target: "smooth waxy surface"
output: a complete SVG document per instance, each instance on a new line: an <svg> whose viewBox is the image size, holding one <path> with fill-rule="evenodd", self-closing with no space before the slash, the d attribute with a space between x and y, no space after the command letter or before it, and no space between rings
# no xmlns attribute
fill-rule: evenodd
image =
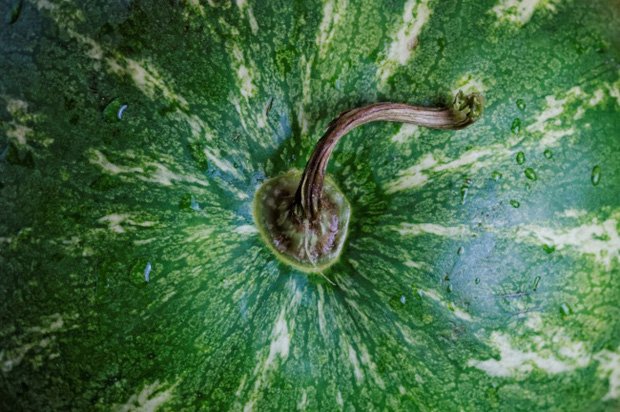
<svg viewBox="0 0 620 412"><path fill-rule="evenodd" d="M0 109L0 410L252 409L567 410L615 411L620 407L620 218L619 21L617 1L350 1L128 2L27 1L2 3ZM352 132L335 150L328 171L352 205L349 237L339 261L322 276L310 276L277 261L260 237L252 217L252 197L262 181L303 165L328 122L341 111L380 100L425 105L445 104L457 89L484 94L485 114L476 124L458 133L375 123Z"/></svg>

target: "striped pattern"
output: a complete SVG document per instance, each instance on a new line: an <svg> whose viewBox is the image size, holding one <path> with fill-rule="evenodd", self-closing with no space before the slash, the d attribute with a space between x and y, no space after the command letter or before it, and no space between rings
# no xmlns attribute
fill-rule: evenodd
<svg viewBox="0 0 620 412"><path fill-rule="evenodd" d="M0 303L0 409L109 410L352 410L617 410L620 406L620 327L617 314L620 287L619 144L620 79L613 2L474 0L455 3L420 0L382 1L332 0L303 2L193 1L162 4L114 2L89 8L77 1L27 0L16 20L0 31L0 51L5 58L0 84ZM354 131L337 146L328 172L352 205L348 242L339 262L320 274L305 275L278 261L262 241L251 214L253 195L264 180L303 166L313 145L335 114L361 104L390 100L429 105L446 102L458 90L485 94L485 115L472 127L455 133L391 124L371 124ZM109 103L128 105L122 117L105 115ZM592 184L595 166L601 179Z"/></svg>

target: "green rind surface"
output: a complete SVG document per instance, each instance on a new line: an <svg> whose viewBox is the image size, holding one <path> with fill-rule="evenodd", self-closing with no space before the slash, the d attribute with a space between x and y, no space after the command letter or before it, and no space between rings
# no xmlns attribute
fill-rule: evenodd
<svg viewBox="0 0 620 412"><path fill-rule="evenodd" d="M123 2L31 1L6 2L0 36L0 285L0 409L5 410L244 410L503 410L612 411L620 409L620 139L619 10L615 1L523 1L535 6L530 15L506 1L284 1L227 3L217 1ZM252 221L252 196L262 180L303 165L328 122L340 112L362 104L385 100L422 104L446 103L458 88L483 93L486 112L473 127L454 133L374 123L355 130L338 145L328 171L351 203L350 234L340 261L326 274L335 285L280 264L261 240ZM108 115L110 102L128 105L120 121ZM148 261L152 266L148 284L143 275ZM525 176L525 169L535 170L536 181Z"/></svg>

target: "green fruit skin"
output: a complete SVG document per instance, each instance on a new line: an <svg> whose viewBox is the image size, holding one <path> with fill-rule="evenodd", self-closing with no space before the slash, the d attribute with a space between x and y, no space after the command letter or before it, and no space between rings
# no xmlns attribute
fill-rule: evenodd
<svg viewBox="0 0 620 412"><path fill-rule="evenodd" d="M620 409L620 167L620 79L620 12L615 1L404 0L392 1L169 1L95 2L8 1L0 36L0 410L152 410L163 411L198 410L616 411ZM377 122L355 130L336 146L327 171L352 206L349 232L340 258L320 276L308 275L278 260L262 239L252 217L253 196L262 182L292 169L302 169L314 145L332 119L345 110L384 100L436 107L449 103L458 90L484 95L484 113L472 127L453 133Z"/></svg>

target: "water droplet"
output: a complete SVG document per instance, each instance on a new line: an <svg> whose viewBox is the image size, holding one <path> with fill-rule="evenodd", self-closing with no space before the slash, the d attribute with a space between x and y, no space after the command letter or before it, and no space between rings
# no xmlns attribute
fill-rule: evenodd
<svg viewBox="0 0 620 412"><path fill-rule="evenodd" d="M541 279L541 276L536 276L534 280L533 286L533 290L536 291L538 287L539 283Z"/></svg>
<svg viewBox="0 0 620 412"><path fill-rule="evenodd" d="M491 178L496 181L499 181L502 177L502 173L501 173L498 171L493 171L491 175Z"/></svg>
<svg viewBox="0 0 620 412"><path fill-rule="evenodd" d="M406 297L403 295L401 295L400 300L401 304L405 305L404 304L406 303Z"/></svg>
<svg viewBox="0 0 620 412"><path fill-rule="evenodd" d="M526 108L526 104L524 100L523 99L519 99L516 101L516 105L518 109L522 111Z"/></svg>
<svg viewBox="0 0 620 412"><path fill-rule="evenodd" d="M509 203L510 203L510 205L514 208L519 208L520 206L520 202L514 199L511 199Z"/></svg>
<svg viewBox="0 0 620 412"><path fill-rule="evenodd" d="M150 280L150 275L152 267L150 260L149 263L148 261L144 270L144 277L146 282L148 283Z"/></svg>
<svg viewBox="0 0 620 412"><path fill-rule="evenodd" d="M200 211L201 209L200 205L199 204L193 196L191 198L190 208L195 211Z"/></svg>
<svg viewBox="0 0 620 412"><path fill-rule="evenodd" d="M566 303L562 303L560 307L560 311L563 316L568 316L572 314L573 312L571 307Z"/></svg>
<svg viewBox="0 0 620 412"><path fill-rule="evenodd" d="M115 98L109 102L107 106L103 110L103 117L107 122L111 122L120 121L119 112L123 106L127 106L121 102L120 98ZM122 112L121 115L122 118Z"/></svg>
<svg viewBox="0 0 620 412"><path fill-rule="evenodd" d="M122 120L123 115L128 106L127 104L122 104L117 113L117 116L118 120Z"/></svg>
<svg viewBox="0 0 620 412"><path fill-rule="evenodd" d="M514 134L518 134L521 130L521 122L520 118L515 118L512 123L511 128L512 133Z"/></svg>
<svg viewBox="0 0 620 412"><path fill-rule="evenodd" d="M537 180L537 176L534 170L534 169L527 167L524 172L525 175L528 179L533 181Z"/></svg>
<svg viewBox="0 0 620 412"><path fill-rule="evenodd" d="M480 280L481 282L480 278L476 277L478 278L475 278L475 284L480 284Z"/></svg>
<svg viewBox="0 0 620 412"><path fill-rule="evenodd" d="M516 156L516 160L517 164L521 165L521 164L525 163L525 156L524 152L520 151L521 152L518 152Z"/></svg>
<svg viewBox="0 0 620 412"><path fill-rule="evenodd" d="M453 288L451 284L450 283L447 287L447 289L446 289L448 293L451 293L453 290Z"/></svg>
<svg viewBox="0 0 620 412"><path fill-rule="evenodd" d="M464 185L463 185L460 190L461 200L461 204L464 204L468 193L469 187L470 186Z"/></svg>
<svg viewBox="0 0 620 412"><path fill-rule="evenodd" d="M548 254L549 254L553 253L556 249L557 248L553 245L551 245L543 244L542 249Z"/></svg>
<svg viewBox="0 0 620 412"><path fill-rule="evenodd" d="M463 254L465 250L463 246L460 246L457 251L458 256L459 255L462 255Z"/></svg>
<svg viewBox="0 0 620 412"><path fill-rule="evenodd" d="M553 154L551 150L547 149L543 152L545 158L550 159L553 157Z"/></svg>
<svg viewBox="0 0 620 412"><path fill-rule="evenodd" d="M600 183L601 175L601 169L599 165L597 165L593 167L591 177L591 181L594 186L596 186Z"/></svg>

